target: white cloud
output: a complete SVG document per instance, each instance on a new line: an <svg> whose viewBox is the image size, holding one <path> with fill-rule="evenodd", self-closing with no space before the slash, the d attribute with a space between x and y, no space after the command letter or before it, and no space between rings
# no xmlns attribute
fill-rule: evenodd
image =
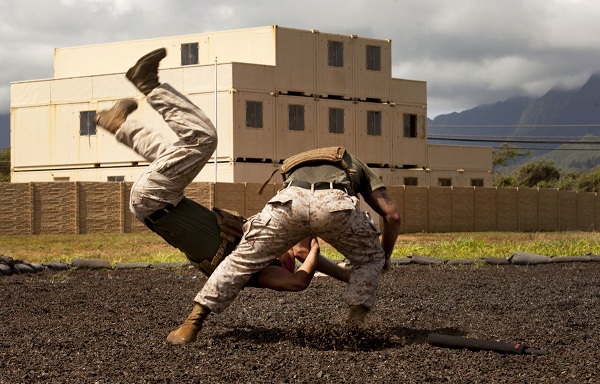
<svg viewBox="0 0 600 384"><path fill-rule="evenodd" d="M600 71L600 36L597 25L600 18L600 2L589 0L456 0L451 2L444 0L352 0L305 1L279 0L225 0L215 1L166 0L3 0L0 4L0 89L0 113L6 113L9 107L8 88L11 81L52 77L53 48L252 27L277 24L283 26L393 40L393 76L428 81L429 116L472 108L480 104L498 101L516 95L541 95L555 86L573 87L582 85L593 72Z"/></svg>

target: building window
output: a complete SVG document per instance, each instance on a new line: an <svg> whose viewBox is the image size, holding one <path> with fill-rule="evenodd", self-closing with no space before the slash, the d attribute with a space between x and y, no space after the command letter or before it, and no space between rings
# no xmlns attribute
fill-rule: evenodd
<svg viewBox="0 0 600 384"><path fill-rule="evenodd" d="M96 111L80 111L80 136L96 135L96 125L94 124L94 120L96 115Z"/></svg>
<svg viewBox="0 0 600 384"><path fill-rule="evenodd" d="M407 186L417 186L418 184L418 178L416 177L405 177L404 180L404 185Z"/></svg>
<svg viewBox="0 0 600 384"><path fill-rule="evenodd" d="M329 108L329 133L344 134L344 109L334 108Z"/></svg>
<svg viewBox="0 0 600 384"><path fill-rule="evenodd" d="M181 45L181 66L198 64L198 43L188 43Z"/></svg>
<svg viewBox="0 0 600 384"><path fill-rule="evenodd" d="M289 130L298 131L305 131L304 114L304 105L295 105L291 104L288 108L289 114L289 125L288 123Z"/></svg>
<svg viewBox="0 0 600 384"><path fill-rule="evenodd" d="M380 111L367 111L367 135L374 136L381 136L382 132L381 123L382 115Z"/></svg>
<svg viewBox="0 0 600 384"><path fill-rule="evenodd" d="M120 182L124 181L124 176L108 176L107 179L108 182Z"/></svg>
<svg viewBox="0 0 600 384"><path fill-rule="evenodd" d="M381 71L381 47L368 45L366 47L366 66L368 70Z"/></svg>
<svg viewBox="0 0 600 384"><path fill-rule="evenodd" d="M404 137L412 138L416 138L417 136L417 115L413 114L404 114Z"/></svg>
<svg viewBox="0 0 600 384"><path fill-rule="evenodd" d="M63 177L55 176L54 179L55 182L69 182L70 178L71 177L65 176L67 177Z"/></svg>
<svg viewBox="0 0 600 384"><path fill-rule="evenodd" d="M483 187L484 185L484 180L482 179L471 179L471 186L478 187Z"/></svg>
<svg viewBox="0 0 600 384"><path fill-rule="evenodd" d="M246 101L246 127L257 128L263 128L263 103L255 101Z"/></svg>
<svg viewBox="0 0 600 384"><path fill-rule="evenodd" d="M328 41L328 65L334 67L343 67L343 43L335 41Z"/></svg>
<svg viewBox="0 0 600 384"><path fill-rule="evenodd" d="M438 186L445 187L452 186L452 179L450 178L439 178L438 181Z"/></svg>

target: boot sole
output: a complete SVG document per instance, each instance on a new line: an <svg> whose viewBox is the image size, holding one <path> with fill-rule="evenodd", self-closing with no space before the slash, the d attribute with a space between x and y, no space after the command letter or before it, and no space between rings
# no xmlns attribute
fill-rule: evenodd
<svg viewBox="0 0 600 384"><path fill-rule="evenodd" d="M165 58L167 53L165 48L160 48L149 53L143 56L137 61L135 65L128 70L126 74L126 78L132 81L136 73L140 67L144 64L148 62L154 62L158 63L164 58Z"/></svg>

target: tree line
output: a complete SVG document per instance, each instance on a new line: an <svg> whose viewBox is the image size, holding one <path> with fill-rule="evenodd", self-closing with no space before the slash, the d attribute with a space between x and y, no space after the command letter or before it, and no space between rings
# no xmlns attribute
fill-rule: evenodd
<svg viewBox="0 0 600 384"><path fill-rule="evenodd" d="M496 171L499 167L508 165L509 163L517 158L530 155L531 151L523 151L516 147L505 143L496 150L493 155L494 177L494 185L500 187L556 188L564 190L575 190L587 192L600 192L600 166L596 166L587 172L567 171L556 167L553 160L539 159L525 163L519 166L512 172L506 174Z"/></svg>

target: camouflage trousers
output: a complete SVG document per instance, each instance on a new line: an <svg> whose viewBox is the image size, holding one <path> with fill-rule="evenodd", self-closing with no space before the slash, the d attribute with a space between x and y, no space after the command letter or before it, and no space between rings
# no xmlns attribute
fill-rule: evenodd
<svg viewBox="0 0 600 384"><path fill-rule="evenodd" d="M129 119L116 131L115 138L126 145L151 162L148 168L133 185L130 198L130 209L139 220L143 221L147 216L169 204L177 205L184 198L184 191L207 163L217 146L217 133L215 127L205 113L184 96L167 84L162 84L147 95L147 101L160 115L177 136L177 141L173 140L159 129L146 126L139 121Z"/></svg>
<svg viewBox="0 0 600 384"><path fill-rule="evenodd" d="M278 194L270 200L261 212L251 217L244 226L244 236L238 246L214 271L194 300L217 313L223 311L236 297L252 274L266 267L274 258L283 253L306 236L318 236L334 247L352 262L353 267L345 297L348 305L363 305L370 308L373 306L385 260L384 253L379 240L380 233L367 213L357 209L358 199L336 189L313 191L296 187L289 187L280 190Z"/></svg>

